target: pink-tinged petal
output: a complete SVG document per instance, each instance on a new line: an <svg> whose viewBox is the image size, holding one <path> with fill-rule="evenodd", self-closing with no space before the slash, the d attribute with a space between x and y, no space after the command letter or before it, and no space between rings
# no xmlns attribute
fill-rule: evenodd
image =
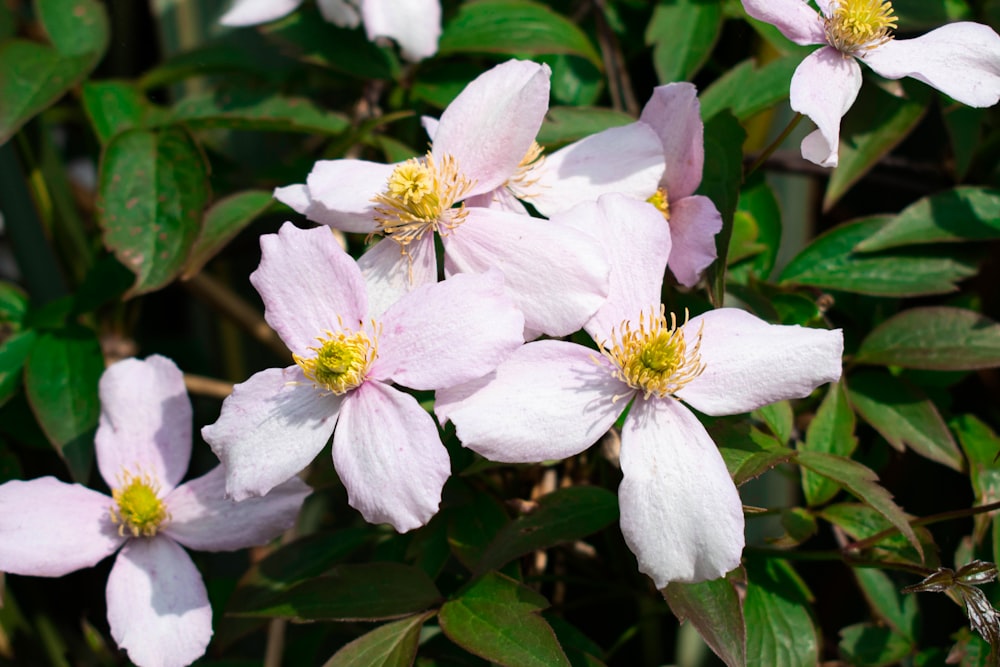
<svg viewBox="0 0 1000 667"><path fill-rule="evenodd" d="M302 231L290 223L285 223L276 234L263 235L260 239L262 254L260 265L250 276L250 280L261 296L265 306L265 319L294 354L309 356L309 348L317 346L317 337L323 336L325 331L339 331L342 325L353 331L365 320L368 308L364 282L357 264L340 246L329 229L322 227Z"/></svg>
<svg viewBox="0 0 1000 667"><path fill-rule="evenodd" d="M639 561L639 570L651 577L659 590L672 581L695 582L718 578L739 565L744 543L744 520L740 497L714 442L694 415L677 401L669 397L664 399L636 400L622 429L620 463L624 478L619 488L620 524L626 542Z"/></svg>
<svg viewBox="0 0 1000 667"><path fill-rule="evenodd" d="M639 122L608 129L569 145L545 157L539 168L538 182L527 188L529 196L525 197L539 212L549 216L565 211L583 202L592 202L605 193L621 193L644 201L654 194L663 175L664 156L655 133L648 125Z"/></svg>
<svg viewBox="0 0 1000 667"><path fill-rule="evenodd" d="M829 17L832 16L834 4L840 0L816 0L816 4L823 16Z"/></svg>
<svg viewBox="0 0 1000 667"><path fill-rule="evenodd" d="M317 0L317 4L320 11L325 20L343 28L355 28L361 23L361 16L357 8L349 2L345 0Z"/></svg>
<svg viewBox="0 0 1000 667"><path fill-rule="evenodd" d="M511 191L507 186L501 186L489 192L471 197L465 200L465 206L472 207L488 208L490 209L523 215L528 215L528 211L521 202Z"/></svg>
<svg viewBox="0 0 1000 667"><path fill-rule="evenodd" d="M267 495L236 502L225 497L225 469L219 465L212 471L177 488L164 500L170 515L170 521L162 529L163 533L188 548L200 551L231 551L264 544L280 535L294 524L304 499L312 491L303 481L294 477L272 489Z"/></svg>
<svg viewBox="0 0 1000 667"><path fill-rule="evenodd" d="M691 287L697 283L705 269L713 263L717 256L715 237L722 229L722 218L718 210L708 197L695 195L670 203L670 229L673 242L668 264L678 282L684 286Z"/></svg>
<svg viewBox="0 0 1000 667"><path fill-rule="evenodd" d="M827 43L822 17L803 0L742 0L743 6L749 17L772 24L780 30L785 37L797 44L804 45Z"/></svg>
<svg viewBox="0 0 1000 667"><path fill-rule="evenodd" d="M346 232L369 233L376 229L374 196L385 190L395 165L356 160L341 159L337 160L321 160L316 163L307 178L306 188L309 203L302 208L302 193L296 189L286 193L285 188L278 188L274 196L311 220Z"/></svg>
<svg viewBox="0 0 1000 667"><path fill-rule="evenodd" d="M854 58L845 57L833 47L824 47L807 56L793 74L790 87L790 105L792 109L809 117L818 126L818 135L815 131L802 142L802 154L805 159L825 167L836 167L838 160L840 120L856 99L862 81L860 68Z"/></svg>
<svg viewBox="0 0 1000 667"><path fill-rule="evenodd" d="M433 142L439 123L439 119L428 116L421 116L421 125L427 134L430 141Z"/></svg>
<svg viewBox="0 0 1000 667"><path fill-rule="evenodd" d="M415 389L428 390L457 385L489 373L523 343L524 318L504 286L502 275L496 270L483 274L458 274L440 283L420 287L389 308L382 319L382 332L379 338L379 357L371 369L371 377L394 382Z"/></svg>
<svg viewBox="0 0 1000 667"><path fill-rule="evenodd" d="M454 233L443 238L446 255L445 269L449 273L484 273L495 266L503 274L505 283L525 317L526 328L553 336L563 336L574 332L593 316L605 300L609 290L607 253L595 238L562 224L486 209L470 209L467 219Z"/></svg>
<svg viewBox="0 0 1000 667"><path fill-rule="evenodd" d="M160 486L162 492L167 493L177 485L187 471L192 445L192 412L182 373L171 360L154 354L143 361L132 358L116 362L103 373L99 386L101 412L95 443L98 466L103 478L110 488L117 488L124 482L123 473L127 471L132 475L150 475Z"/></svg>
<svg viewBox="0 0 1000 667"><path fill-rule="evenodd" d="M747 312L732 308L723 308L707 312L692 319L682 328L690 350L701 331L700 354L706 370L678 391L677 396L701 412L714 416L744 413L776 401L805 397L820 385L839 380L842 369L843 336L841 331L770 324Z"/></svg>
<svg viewBox="0 0 1000 667"><path fill-rule="evenodd" d="M621 195L609 194L601 197L596 203L584 204L552 218L552 222L563 223L595 236L607 251L611 267L608 299L584 327L596 340L608 340L612 330L624 320L636 318L640 312L660 303L663 280L668 257L671 252L671 228L658 210L650 204Z"/></svg>
<svg viewBox="0 0 1000 667"><path fill-rule="evenodd" d="M236 0L227 12L222 15L219 20L220 24L230 26L250 26L269 22L275 20L292 12L301 4L301 0Z"/></svg>
<svg viewBox="0 0 1000 667"><path fill-rule="evenodd" d="M305 215L312 203L307 186L304 184L294 184L292 185L276 188L273 192L273 197L279 201L285 204L300 214Z"/></svg>
<svg viewBox="0 0 1000 667"><path fill-rule="evenodd" d="M921 81L943 92L961 103L975 107L988 107L996 104L1000 98L1000 36L988 26L971 22L959 22L942 26L920 37L906 40L892 40L862 55L860 59L883 77L897 79L908 76Z"/></svg>
<svg viewBox="0 0 1000 667"><path fill-rule="evenodd" d="M107 616L112 636L119 647L127 651L130 661L141 667L185 667L204 654L212 635L212 611L201 575L186 552L172 540L166 537L131 539L118 556L109 575L106 592Z"/></svg>
<svg viewBox="0 0 1000 667"><path fill-rule="evenodd" d="M402 3L397 0L365 0L361 6L366 32L370 41L380 36L385 36L397 41L404 59L414 62L431 56L436 53L441 32L441 9L440 0L408 0Z"/></svg>
<svg viewBox="0 0 1000 667"><path fill-rule="evenodd" d="M480 381L436 392L435 411L441 421L450 420L455 424L458 436L463 445L494 461L507 462L536 462L573 456L595 443L614 423L625 407L633 391L613 376L611 366L596 351L568 342L553 340L543 340L526 344L520 348L491 375Z"/></svg>
<svg viewBox="0 0 1000 667"><path fill-rule="evenodd" d="M665 166L662 179L659 183L665 187L669 201L679 200L694 193L701 181L704 161L703 125L700 115L700 107L695 86L689 83L673 83L656 87L640 116L640 121L654 130L660 140L664 154Z"/></svg>
<svg viewBox="0 0 1000 667"><path fill-rule="evenodd" d="M368 318L379 319L386 309L405 295L420 286L437 282L437 262L433 233L427 233L419 240L409 244L404 255L400 245L391 238L382 238L356 261L364 279L368 300Z"/></svg>
<svg viewBox="0 0 1000 667"><path fill-rule="evenodd" d="M547 66L525 61L512 60L492 68L472 81L445 110L435 133L432 152L438 163L447 154L456 159L460 171L475 182L469 196L490 191L505 183L513 173L532 145L548 107L550 70Z"/></svg>
<svg viewBox="0 0 1000 667"><path fill-rule="evenodd" d="M333 450L334 465L348 493L348 501L369 523L389 523L399 532L405 532L424 525L438 510L443 486L450 473L450 461L433 419L418 403L415 398L376 381L369 381L351 393L343 403L339 425L334 435Z"/></svg>
<svg viewBox="0 0 1000 667"><path fill-rule="evenodd" d="M327 394L314 387L296 365L285 369L271 369L255 374L245 382L235 386L231 395L225 399L219 419L213 424L204 427L200 433L226 467L226 494L236 501L266 494L274 487L290 479L307 466L323 448L334 429L343 397Z"/></svg>
<svg viewBox="0 0 1000 667"><path fill-rule="evenodd" d="M110 510L114 503L111 498L76 484L67 484L52 477L44 477L29 481L8 481L0 487L0 571L22 575L58 577L82 568L91 567L114 552L125 541L111 521Z"/></svg>

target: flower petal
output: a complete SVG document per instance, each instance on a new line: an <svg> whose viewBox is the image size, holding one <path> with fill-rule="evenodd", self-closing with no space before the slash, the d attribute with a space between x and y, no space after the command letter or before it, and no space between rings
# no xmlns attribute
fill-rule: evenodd
<svg viewBox="0 0 1000 667"><path fill-rule="evenodd" d="M861 83L861 69L853 58L846 58L833 47L823 47L806 57L793 74L790 87L790 105L792 109L809 117L818 126L818 131L808 135L801 145L803 158L825 167L836 167L838 159L840 120L856 99Z"/></svg>
<svg viewBox="0 0 1000 667"><path fill-rule="evenodd" d="M118 556L109 576L106 590L107 616L112 636L119 647L126 650L132 662L143 667L185 667L204 654L212 635L212 611L201 575L185 551L171 539L164 537L130 540Z"/></svg>
<svg viewBox="0 0 1000 667"><path fill-rule="evenodd" d="M524 318L504 286L502 274L494 270L482 275L470 274L455 275L443 282L424 286L411 293L387 310L382 320L383 332L379 339L379 357L371 369L371 377L382 380L390 380L413 389L438 389L463 383L489 373L523 343Z"/></svg>
<svg viewBox="0 0 1000 667"><path fill-rule="evenodd" d="M245 382L235 386L231 395L225 399L219 419L213 424L204 427L200 433L226 467L226 494L235 500L264 495L274 487L290 479L309 464L322 449L333 431L343 397L326 394L313 387L296 365L285 369L271 369L255 374Z"/></svg>
<svg viewBox="0 0 1000 667"><path fill-rule="evenodd" d="M192 443L192 412L182 373L172 360L153 354L144 361L132 358L119 361L108 368L101 377L99 387L101 411L95 444L98 465L101 475L110 488L118 488L123 482L122 473L127 470L133 475L150 474L165 494L174 488L186 473L190 458Z"/></svg>
<svg viewBox="0 0 1000 667"><path fill-rule="evenodd" d="M491 460L503 462L535 462L572 456L591 446L612 426L627 404L627 400L615 401L615 396L630 395L633 390L614 378L609 364L596 352L580 345L558 340L542 340L523 345L489 377L469 384L436 392L435 411L441 421L452 420L462 444Z"/></svg>
<svg viewBox="0 0 1000 667"><path fill-rule="evenodd" d="M988 107L996 104L1000 98L1000 36L988 26L971 22L958 22L945 25L917 38L905 40L892 40L862 55L860 59L883 77L897 79L908 76L921 81L943 92L961 103L975 107Z"/></svg>
<svg viewBox="0 0 1000 667"><path fill-rule="evenodd" d="M353 331L357 329L365 318L368 307L364 282L357 264L339 245L330 230L322 227L302 231L290 223L285 223L276 234L263 235L260 239L262 254L260 265L250 276L250 280L261 296L265 306L265 318L293 353L306 356L326 330L337 331L343 326Z"/></svg>
<svg viewBox="0 0 1000 667"><path fill-rule="evenodd" d="M639 570L651 577L659 590L672 581L695 582L718 578L739 565L744 542L744 520L740 497L714 442L694 415L673 398L635 401L623 427L620 460L623 476L619 491L622 532L629 547L638 559Z"/></svg>
<svg viewBox="0 0 1000 667"><path fill-rule="evenodd" d="M391 238L383 238L370 248L356 261L364 279L368 300L368 318L379 319L388 307L419 286L437 282L437 261L433 233L427 233L420 239L409 244L404 255L400 245Z"/></svg>
<svg viewBox="0 0 1000 667"><path fill-rule="evenodd" d="M301 0L236 0L229 9L219 19L220 24L230 26L250 26L272 21L292 12L301 4Z"/></svg>
<svg viewBox="0 0 1000 667"><path fill-rule="evenodd" d="M379 36L386 36L398 42L403 58L413 62L432 56L436 53L441 30L441 9L440 0L411 0L401 3L396 0L365 0L361 5L365 28L369 39L373 41Z"/></svg>
<svg viewBox="0 0 1000 667"><path fill-rule="evenodd" d="M665 167L661 183L665 188L670 201L679 200L693 194L701 182L704 159L703 125L700 115L700 107L695 86L689 83L673 83L655 87L653 93L640 115L640 121L655 131L661 143L664 155Z"/></svg>
<svg viewBox="0 0 1000 667"><path fill-rule="evenodd" d="M114 503L109 497L77 484L67 484L52 477L45 477L28 481L9 481L0 486L0 567L0 571L23 575L58 577L82 568L91 567L115 551L125 541L111 521L110 510Z"/></svg>
<svg viewBox="0 0 1000 667"><path fill-rule="evenodd" d="M320 12L325 20L343 28L355 28L361 23L361 17L357 8L349 2L345 0L317 0L317 4Z"/></svg>
<svg viewBox="0 0 1000 667"><path fill-rule="evenodd" d="M338 160L321 160L316 162L307 178L304 193L301 185L275 189L274 197L315 222L327 225L346 232L369 233L376 229L374 196L384 190L396 165L357 160L342 159Z"/></svg>
<svg viewBox="0 0 1000 667"><path fill-rule="evenodd" d="M723 308L707 312L692 319L682 328L689 347L701 330L701 359L705 366L704 372L679 390L676 396L703 413L714 416L744 413L777 401L806 396L820 385L838 380L842 370L843 335L841 331L769 324L747 312L732 308Z"/></svg>
<svg viewBox="0 0 1000 667"><path fill-rule="evenodd" d="M446 255L445 269L449 273L484 273L494 266L503 273L505 283L525 317L526 328L553 336L563 336L574 332L593 316L607 297L609 265L606 252L594 237L561 224L493 210L476 208L470 210L465 222L453 233L443 238Z"/></svg>
<svg viewBox="0 0 1000 667"><path fill-rule="evenodd" d="M668 261L668 265L679 283L688 287L694 286L700 278L702 273L714 262L717 256L715 237L722 229L722 218L714 203L707 197L695 195L670 203L670 231L673 244Z"/></svg>
<svg viewBox="0 0 1000 667"><path fill-rule="evenodd" d="M225 497L225 469L218 465L210 472L175 489L165 500L171 519L162 530L164 534L191 549L202 551L231 551L264 544L283 533L293 525L305 498L312 491L303 481L294 477L272 489L267 495L236 502Z"/></svg>
<svg viewBox="0 0 1000 667"><path fill-rule="evenodd" d="M444 111L434 134L432 153L438 162L447 154L455 158L462 173L476 182L468 196L490 191L507 181L531 147L548 107L550 70L547 66L525 61L512 60L492 68L472 81Z"/></svg>
<svg viewBox="0 0 1000 667"><path fill-rule="evenodd" d="M334 435L333 450L334 465L347 490L349 503L370 523L390 523L398 532L405 532L424 525L438 510L442 488L450 473L450 461L433 420L413 397L376 381L369 381L351 393L343 403L339 425Z"/></svg>
<svg viewBox="0 0 1000 667"><path fill-rule="evenodd" d="M743 6L748 15L755 19L769 23L778 28L784 36L797 44L803 45L827 43L822 17L803 0L742 0Z"/></svg>
<svg viewBox="0 0 1000 667"><path fill-rule="evenodd" d="M621 193L644 201L655 193L663 174L664 157L654 130L643 123L636 122L621 127L611 128L585 138L546 156L540 166L537 183L527 188L530 192L526 199L540 212L548 216L565 211L583 202L595 201L600 195L608 193Z"/></svg>

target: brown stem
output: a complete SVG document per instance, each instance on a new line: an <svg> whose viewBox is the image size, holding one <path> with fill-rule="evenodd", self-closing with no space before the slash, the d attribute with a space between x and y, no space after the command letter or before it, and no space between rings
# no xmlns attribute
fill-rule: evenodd
<svg viewBox="0 0 1000 667"><path fill-rule="evenodd" d="M203 271L180 283L185 286L197 296L238 324L253 337L271 349L282 358L288 358L290 354L286 346L268 325L258 311L221 282Z"/></svg>
<svg viewBox="0 0 1000 667"><path fill-rule="evenodd" d="M939 513L916 519L910 522L910 526L923 526L959 518L964 518L1000 509L1000 501L970 508ZM882 540L899 532L897 528L893 527L879 532L867 538L846 544L842 548L842 552L859 551L875 545Z"/></svg>
<svg viewBox="0 0 1000 667"><path fill-rule="evenodd" d="M593 0L596 26L599 45L604 63L613 107L617 110L624 110L632 116L637 116L640 110L638 102L635 98L618 41L606 17L606 11L605 0Z"/></svg>
<svg viewBox="0 0 1000 667"><path fill-rule="evenodd" d="M224 399L231 394L233 387L233 383L198 375L184 374L184 380L187 391L191 394L220 399Z"/></svg>

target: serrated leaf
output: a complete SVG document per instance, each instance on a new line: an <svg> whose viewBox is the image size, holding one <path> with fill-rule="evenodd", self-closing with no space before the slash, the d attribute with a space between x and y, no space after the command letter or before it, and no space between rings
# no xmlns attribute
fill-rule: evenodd
<svg viewBox="0 0 1000 667"><path fill-rule="evenodd" d="M816 664L818 660L818 632L812 617L809 591L786 560L767 559L762 562L751 558L747 563L747 588L743 607L747 632L747 655L753 657L754 663L771 667L799 667Z"/></svg>
<svg viewBox="0 0 1000 667"><path fill-rule="evenodd" d="M269 208L273 202L272 192L257 190L249 190L230 195L216 202L206 210L199 234L193 245L181 278L186 279L198 273L205 264L220 251L241 231Z"/></svg>
<svg viewBox="0 0 1000 667"><path fill-rule="evenodd" d="M901 451L907 445L920 455L959 471L964 468L964 460L954 439L933 402L916 387L886 372L870 371L861 371L850 376L848 389L850 400L859 415L882 435L890 445Z"/></svg>
<svg viewBox="0 0 1000 667"><path fill-rule="evenodd" d="M805 440L801 445L800 451L820 452L849 458L857 446L857 440L854 434L855 418L847 399L847 395L842 383L832 383L807 430ZM815 474L807 469L802 469L802 487L807 503L811 506L823 504L833 498L839 489L838 485L827 477Z"/></svg>
<svg viewBox="0 0 1000 667"><path fill-rule="evenodd" d="M865 597L875 614L901 636L912 640L919 637L919 622L920 618L917 597L910 595L901 595L898 585L892 581L886 572L875 568L853 568L852 571Z"/></svg>
<svg viewBox="0 0 1000 667"><path fill-rule="evenodd" d="M574 24L545 5L525 0L482 0L478 2L461 4L457 15L445 26L439 41L438 54L442 56L467 53L530 54L571 54L586 58L598 68L603 68L602 59L585 34Z"/></svg>
<svg viewBox="0 0 1000 667"><path fill-rule="evenodd" d="M723 109L729 109L739 120L744 121L758 113L771 107L789 97L790 79L803 58L797 55L787 55L759 67L751 60L747 60L730 69L705 89L699 96L703 117L710 118Z"/></svg>
<svg viewBox="0 0 1000 667"><path fill-rule="evenodd" d="M536 139L539 144L548 147L556 147L573 142L609 128L622 126L635 121L632 117L624 113L610 109L591 107L557 107L549 108Z"/></svg>
<svg viewBox="0 0 1000 667"><path fill-rule="evenodd" d="M350 120L340 113L323 110L307 99L241 90L223 90L182 99L157 117L157 125L181 123L194 127L223 127L231 129L294 132L334 135L342 133L351 127Z"/></svg>
<svg viewBox="0 0 1000 667"><path fill-rule="evenodd" d="M735 428L717 429L712 430L713 439L719 444L720 453L735 484L739 486L792 459L795 455L794 450L783 446L776 440L754 427L747 428L743 425Z"/></svg>
<svg viewBox="0 0 1000 667"><path fill-rule="evenodd" d="M655 8L646 31L646 43L653 46L653 61L660 83L690 80L708 58L718 38L722 24L722 7L719 1L671 0L659 2Z"/></svg>
<svg viewBox="0 0 1000 667"><path fill-rule="evenodd" d="M841 529L854 540L865 540L879 533L887 532L887 535L870 548L871 558L879 562L914 564L924 567L934 567L938 566L937 548L930 533L925 527L917 526L914 531L923 546L923 556L919 553L905 537L894 530L892 524L881 514L870 506L858 503L838 503L825 507L818 513L820 517Z"/></svg>
<svg viewBox="0 0 1000 667"><path fill-rule="evenodd" d="M855 362L931 370L973 370L1000 366L1000 324L974 311L951 307L939 306L914 308L901 312L876 327L862 342L855 358Z"/></svg>
<svg viewBox="0 0 1000 667"><path fill-rule="evenodd" d="M690 621L708 645L729 667L744 667L747 663L746 630L743 609L743 601L736 589L737 584L743 585L747 579L741 567L725 577L694 584L671 582L662 592L672 611L680 622Z"/></svg>
<svg viewBox="0 0 1000 667"><path fill-rule="evenodd" d="M814 536L818 531L818 525L815 515L808 509L796 507L781 510L781 524L786 534L770 542L779 548L787 548L799 545Z"/></svg>
<svg viewBox="0 0 1000 667"><path fill-rule="evenodd" d="M104 244L137 276L130 295L153 291L171 282L183 267L199 231L202 211L208 199L207 169L200 151L188 134L182 128L172 127L161 131L129 130L114 136L105 149L100 172L98 198L98 220L103 232Z"/></svg>
<svg viewBox="0 0 1000 667"><path fill-rule="evenodd" d="M794 429L794 413L790 402L786 400L769 404L753 411L750 415L765 422L780 444L786 444L791 437Z"/></svg>
<svg viewBox="0 0 1000 667"><path fill-rule="evenodd" d="M977 505L989 504L1000 500L1000 462L997 457L1000 453L1000 439L989 426L973 415L960 415L950 422L969 461L969 476ZM977 544L982 538L990 524L999 525L989 514L979 514L974 517L974 527L973 536ZM1000 550L1000 544L995 544L994 549Z"/></svg>
<svg viewBox="0 0 1000 667"><path fill-rule="evenodd" d="M551 627L537 612L549 606L548 600L531 589L496 572L490 572L464 590L455 598L443 604L438 617L442 629L449 638L467 651L498 664L510 667L569 667L570 663L560 646Z"/></svg>
<svg viewBox="0 0 1000 667"><path fill-rule="evenodd" d="M427 612L383 625L345 645L325 663L323 667L410 667L415 661L422 624L435 613Z"/></svg>
<svg viewBox="0 0 1000 667"><path fill-rule="evenodd" d="M840 632L841 639L838 646L842 655L853 665L860 667L886 667L897 664L915 650L914 642L886 627L865 623L859 623L842 628Z"/></svg>
<svg viewBox="0 0 1000 667"><path fill-rule="evenodd" d="M710 198L719 210L723 221L723 228L716 237L717 257L726 259L743 176L743 156L742 147L746 137L746 132L737 120L728 111L721 111L706 122L704 130L705 155L702 181L697 192ZM715 303L721 305L725 288L726 261L716 261L709 269L709 283L712 288Z"/></svg>

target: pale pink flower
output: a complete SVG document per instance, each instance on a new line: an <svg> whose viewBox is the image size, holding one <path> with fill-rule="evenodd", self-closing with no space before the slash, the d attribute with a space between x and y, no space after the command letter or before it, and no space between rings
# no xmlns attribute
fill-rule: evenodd
<svg viewBox="0 0 1000 667"><path fill-rule="evenodd" d="M479 76L447 107L434 131L433 148L426 157L392 165L347 159L317 162L304 184L279 188L274 196L312 220L344 231L381 234L385 237L358 260L369 287L370 307L378 314L410 289L438 280L434 235L439 233L445 253L445 274L482 272L496 267L525 317L527 330L561 337L578 330L606 299L608 266L602 247L589 235L571 232L559 224L543 224L511 212L461 204L465 200L492 191L511 179L530 150L549 104L549 67L525 61L508 61Z"/></svg>
<svg viewBox="0 0 1000 667"><path fill-rule="evenodd" d="M112 491L112 497L49 477L26 481L11 481L0 486L0 570L21 575L56 577L93 565L121 548L109 575L106 592L108 621L113 639L139 667L178 667L189 664L204 654L212 634L211 608L201 576L182 546L205 551L229 551L266 543L291 527L310 488L298 479L291 479L266 498L238 504L224 498L222 467L178 486L187 469L191 451L191 408L181 373L171 360L155 355L144 360L126 359L107 368L100 381L101 414L96 439L96 458L101 475Z"/></svg>
<svg viewBox="0 0 1000 667"><path fill-rule="evenodd" d="M354 28L363 22L368 39L373 42L379 37L389 37L399 45L403 57L414 62L431 56L436 53L441 30L441 11L440 0L407 0L403 3L396 0L317 0L319 10L326 20L340 27ZM219 20L223 25L236 26L246 26L270 22L291 13L301 4L302 0L235 0L231 7Z"/></svg>
<svg viewBox="0 0 1000 667"><path fill-rule="evenodd" d="M619 489L622 531L641 568L661 589L671 581L695 582L719 577L739 564L744 542L744 522L740 497L714 442L688 405L710 416L740 414L776 401L806 396L819 385L841 377L842 333L835 331L771 325L746 312L731 308L713 310L682 323L664 315L659 300L665 258L671 246L664 224L640 202L608 194L595 204L583 204L568 212L581 224L607 229L605 242L625 237L612 252L611 298L586 327L601 351L557 339L526 343L488 377L438 393L435 409L440 421L452 420L461 443L493 461L527 463L573 456L595 443L632 403L622 429L620 462L624 478Z"/></svg>
<svg viewBox="0 0 1000 667"><path fill-rule="evenodd" d="M393 382L418 390L437 390L471 380L490 372L522 342L523 318L505 291L499 273L457 276L419 288L397 301L376 320L370 314L363 279L355 261L342 250L327 227L301 230L286 222L277 235L261 236L262 260L250 279L264 301L266 319L293 353L295 366L266 370L237 386L224 402L219 420L201 433L225 465L227 493L236 500L264 494L308 465L333 435L333 461L352 505L371 523L391 523L400 533L423 525L438 510L442 488L450 472L450 461L433 419L412 396L392 387Z"/></svg>
<svg viewBox="0 0 1000 667"><path fill-rule="evenodd" d="M886 0L816 0L821 14L812 9L805 0L742 0L748 15L776 26L787 38L800 45L822 44L826 45L805 58L793 75L790 91L790 108L813 119L818 129L807 136L801 143L802 157L822 166L834 167L838 164L839 122L855 100L860 89L862 77L857 58L881 76L891 79L911 77L930 85L960 102L975 107L993 106L1000 98L1000 36L987 26L970 22L948 24L915 39L894 40L891 33L897 27L891 4Z"/></svg>

